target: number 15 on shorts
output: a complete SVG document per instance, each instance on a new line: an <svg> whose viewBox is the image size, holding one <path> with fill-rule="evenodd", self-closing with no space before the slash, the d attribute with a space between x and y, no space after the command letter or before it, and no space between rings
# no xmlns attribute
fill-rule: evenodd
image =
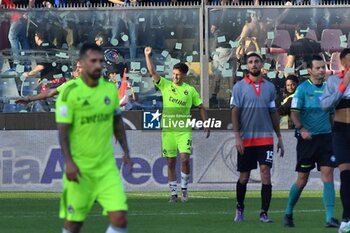
<svg viewBox="0 0 350 233"><path fill-rule="evenodd" d="M272 151L266 151L266 162L272 163L273 162L273 158L274 152Z"/></svg>

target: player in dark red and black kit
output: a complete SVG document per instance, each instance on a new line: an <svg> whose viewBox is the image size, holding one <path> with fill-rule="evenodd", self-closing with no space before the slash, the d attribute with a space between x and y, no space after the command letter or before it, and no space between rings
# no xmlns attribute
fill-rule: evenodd
<svg viewBox="0 0 350 233"><path fill-rule="evenodd" d="M338 233L350 233L350 84L350 48L346 48L341 52L340 57L342 65L345 69L338 75L334 75L329 77L324 93L320 99L323 110L328 111L335 108L335 114L333 130L333 148L337 164L341 173L340 176L341 180L340 195L343 207L343 219Z"/></svg>

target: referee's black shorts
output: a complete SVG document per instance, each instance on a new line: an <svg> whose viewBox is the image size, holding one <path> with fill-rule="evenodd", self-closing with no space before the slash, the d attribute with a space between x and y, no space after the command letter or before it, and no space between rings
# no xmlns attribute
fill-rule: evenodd
<svg viewBox="0 0 350 233"><path fill-rule="evenodd" d="M315 168L315 164L317 164L317 169L320 170L320 167L324 166L329 167L336 167L336 158L333 154L332 145L332 134L322 134L318 135L313 135L311 140L305 140L300 137L297 143L297 159L296 172L309 172Z"/></svg>
<svg viewBox="0 0 350 233"><path fill-rule="evenodd" d="M348 163L350 163L350 124L342 123L338 122L334 122L333 133L333 147L337 165Z"/></svg>
<svg viewBox="0 0 350 233"><path fill-rule="evenodd" d="M259 165L266 165L270 167L271 168L273 164L273 158L274 154L273 149L273 145L268 145L264 146L258 146L246 147L244 150L244 155L240 154L237 150L237 171L242 172L247 172L252 170L257 169L257 163L259 163Z"/></svg>

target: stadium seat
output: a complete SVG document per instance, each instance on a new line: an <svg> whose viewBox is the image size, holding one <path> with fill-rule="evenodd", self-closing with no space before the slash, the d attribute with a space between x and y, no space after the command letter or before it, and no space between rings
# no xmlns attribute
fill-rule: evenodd
<svg viewBox="0 0 350 233"><path fill-rule="evenodd" d="M342 31L339 29L324 29L322 33L321 40L321 47L323 51L334 52L340 51L342 49L340 45L341 44L340 39L341 34L342 36Z"/></svg>
<svg viewBox="0 0 350 233"><path fill-rule="evenodd" d="M274 36L275 36L273 40L269 39L267 43L268 47L277 47L282 48L286 50L288 50L290 47L292 42L291 39L289 32L286 30L276 30Z"/></svg>
<svg viewBox="0 0 350 233"><path fill-rule="evenodd" d="M318 41L317 36L315 30L311 29L306 33L305 38L307 38L313 40Z"/></svg>
<svg viewBox="0 0 350 233"><path fill-rule="evenodd" d="M288 56L287 53L281 53L283 54L279 54L276 59L276 70L280 72L284 72L285 67L287 63Z"/></svg>
<svg viewBox="0 0 350 233"><path fill-rule="evenodd" d="M330 61L330 70L334 72L334 71L338 71L342 70L342 67L340 59L340 52L334 52L336 53L332 53Z"/></svg>

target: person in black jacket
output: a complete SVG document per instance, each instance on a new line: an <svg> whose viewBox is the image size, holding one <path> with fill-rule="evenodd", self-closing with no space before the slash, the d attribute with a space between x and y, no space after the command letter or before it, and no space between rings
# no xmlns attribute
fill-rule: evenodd
<svg viewBox="0 0 350 233"><path fill-rule="evenodd" d="M281 117L280 124L280 128L283 129L293 129L294 125L290 118L291 108L292 99L295 93L296 88L299 82L299 80L297 76L293 75L290 75L286 78L285 83L285 88L286 96L282 102L281 106L278 108L278 112Z"/></svg>

